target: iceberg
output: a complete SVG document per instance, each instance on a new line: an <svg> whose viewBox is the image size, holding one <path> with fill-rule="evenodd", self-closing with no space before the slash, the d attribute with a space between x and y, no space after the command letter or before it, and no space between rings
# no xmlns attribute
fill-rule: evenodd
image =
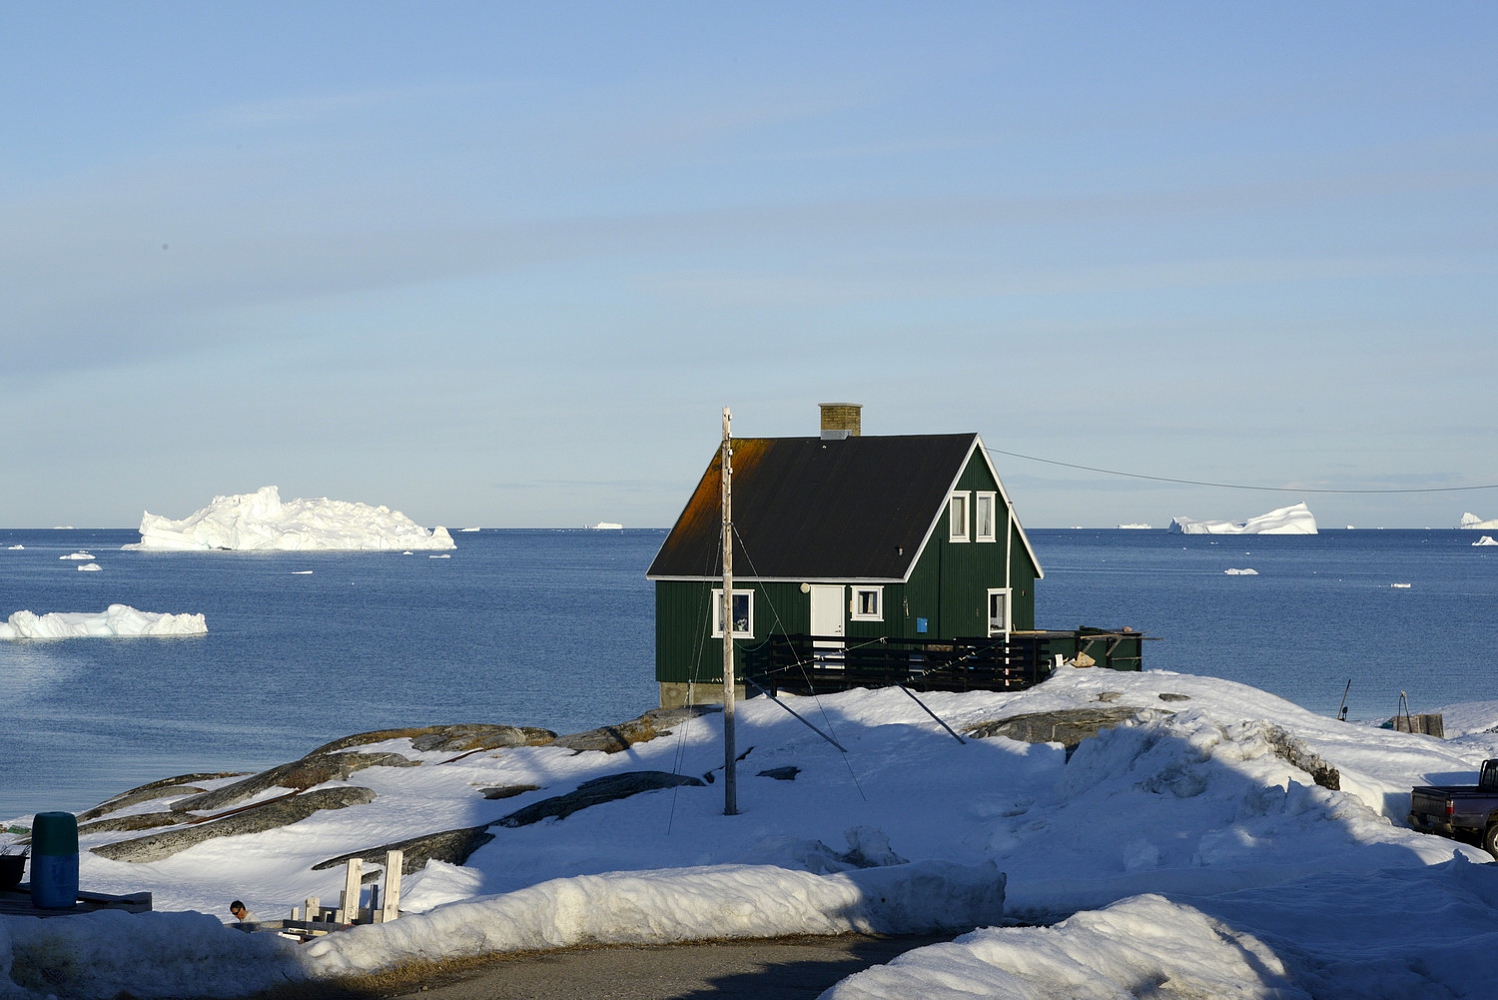
<svg viewBox="0 0 1498 1000"><path fill-rule="evenodd" d="M1257 570L1252 568L1229 568L1224 570L1225 575L1246 576L1254 576L1259 575Z"/></svg>
<svg viewBox="0 0 1498 1000"><path fill-rule="evenodd" d="M85 561L89 561L95 558L92 554L86 551L81 550L70 554L59 556L59 560Z"/></svg>
<svg viewBox="0 0 1498 1000"><path fill-rule="evenodd" d="M623 523L602 521L589 526L593 530L598 530L602 531L611 530L623 530Z"/></svg>
<svg viewBox="0 0 1498 1000"><path fill-rule="evenodd" d="M179 521L145 512L140 526L141 542L123 546L127 549L268 551L349 550L371 551L416 549L437 550L457 548L447 530L440 526L428 531L403 514L385 507L324 498L281 500L277 486L266 486L254 493L214 497L210 505Z"/></svg>
<svg viewBox="0 0 1498 1000"><path fill-rule="evenodd" d="M1117 526L1119 529L1134 530L1151 530L1151 524L1140 522L1132 522L1130 523L1122 523Z"/></svg>
<svg viewBox="0 0 1498 1000"><path fill-rule="evenodd" d="M143 612L122 604L111 604L104 613L52 613L37 615L27 609L13 613L6 622L0 624L0 639L51 639L97 637L185 636L207 634L204 614L176 614Z"/></svg>
<svg viewBox="0 0 1498 1000"><path fill-rule="evenodd" d="M1496 540L1490 535L1482 535L1478 540L1472 543L1473 546L1498 546L1498 540Z"/></svg>
<svg viewBox="0 0 1498 1000"><path fill-rule="evenodd" d="M89 562L81 564L76 567L77 571L95 572L102 571L102 567L96 562Z"/></svg>
<svg viewBox="0 0 1498 1000"><path fill-rule="evenodd" d="M1174 518L1168 530L1173 533L1199 534L1317 534L1317 526L1314 517L1305 504L1300 503L1277 509L1242 522L1199 520L1183 517Z"/></svg>
<svg viewBox="0 0 1498 1000"><path fill-rule="evenodd" d="M1470 512L1463 512L1457 528L1462 529L1493 530L1498 528L1498 519L1491 519L1485 520Z"/></svg>

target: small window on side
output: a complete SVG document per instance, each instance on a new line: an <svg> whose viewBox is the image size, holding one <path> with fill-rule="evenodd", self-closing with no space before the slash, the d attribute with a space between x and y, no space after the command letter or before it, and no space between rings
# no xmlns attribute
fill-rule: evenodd
<svg viewBox="0 0 1498 1000"><path fill-rule="evenodd" d="M1006 589L989 589L988 594L988 634L991 636L1007 634L1011 629L1010 616L1010 591Z"/></svg>
<svg viewBox="0 0 1498 1000"><path fill-rule="evenodd" d="M852 593L850 616L852 620L871 621L883 621L882 604L882 587L854 587Z"/></svg>
<svg viewBox="0 0 1498 1000"><path fill-rule="evenodd" d="M734 621L733 638L754 638L753 611L753 592L748 590L735 590L733 592L733 606L732 613ZM712 637L717 638L723 637L723 620L722 616L723 592L721 588L716 588L712 591L713 609L711 615L713 626Z"/></svg>
<svg viewBox="0 0 1498 1000"><path fill-rule="evenodd" d="M993 492L978 492L975 497L975 540L979 542L991 542L996 541L996 505L997 494Z"/></svg>
<svg viewBox="0 0 1498 1000"><path fill-rule="evenodd" d="M969 495L966 491L951 494L949 502L949 541L956 542L966 542L970 540L969 525Z"/></svg>

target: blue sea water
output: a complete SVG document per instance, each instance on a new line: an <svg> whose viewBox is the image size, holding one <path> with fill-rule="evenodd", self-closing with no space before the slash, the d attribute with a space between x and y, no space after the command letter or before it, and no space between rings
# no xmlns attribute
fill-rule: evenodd
<svg viewBox="0 0 1498 1000"><path fill-rule="evenodd" d="M643 575L665 531L500 530L456 534L459 547L448 560L388 553L170 553L121 551L135 531L0 530L0 620L14 611L100 611L115 602L154 612L203 612L208 636L176 638L0 642L0 819L44 809L82 809L137 783L190 771L245 770L283 762L341 735L378 728L472 721L538 725L566 733L628 718L655 704L652 588ZM1454 531L1334 531L1315 536L1177 536L1162 531L1031 530L1046 576L1037 589L1037 621L1042 627L1129 626L1161 639L1146 644L1145 666L1243 680L1331 716L1350 678L1353 718L1388 718L1402 689L1418 711L1457 701L1498 698L1498 548L1474 548L1475 533ZM103 570L86 574L59 557L83 548L95 554ZM1227 568L1253 568L1258 575L1227 575Z"/></svg>

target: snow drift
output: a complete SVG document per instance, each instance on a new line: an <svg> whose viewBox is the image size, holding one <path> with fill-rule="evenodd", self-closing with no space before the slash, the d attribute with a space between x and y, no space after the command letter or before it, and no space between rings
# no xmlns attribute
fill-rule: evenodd
<svg viewBox="0 0 1498 1000"><path fill-rule="evenodd" d="M99 637L153 637L199 635L207 633L204 615L142 612L124 604L111 604L104 613L50 613L39 616L27 609L13 613L6 623L0 624L0 639L49 639Z"/></svg>
<svg viewBox="0 0 1498 1000"><path fill-rule="evenodd" d="M1177 517L1173 519L1169 529L1172 533L1193 534L1317 534L1316 520L1305 503L1300 503L1277 509L1241 522L1198 520L1185 517Z"/></svg>
<svg viewBox="0 0 1498 1000"><path fill-rule="evenodd" d="M214 497L210 505L179 521L145 512L140 527L141 541L126 549L263 551L268 550L362 550L453 549L457 547L445 528L438 526L429 532L403 514L385 507L324 498L281 501L277 486L266 486L254 493Z"/></svg>
<svg viewBox="0 0 1498 1000"><path fill-rule="evenodd" d="M238 996L297 980L376 971L419 960L562 948L584 944L662 943L807 934L910 933L999 922L1002 916L1004 877L991 863L967 866L939 861L821 876L768 866L734 865L605 874L553 880L506 894L454 903L389 923L363 926L300 946L269 934L246 935L200 913L95 913L63 920L0 919L0 996L31 989L66 997L108 1000L124 991L143 1000L180 996Z"/></svg>

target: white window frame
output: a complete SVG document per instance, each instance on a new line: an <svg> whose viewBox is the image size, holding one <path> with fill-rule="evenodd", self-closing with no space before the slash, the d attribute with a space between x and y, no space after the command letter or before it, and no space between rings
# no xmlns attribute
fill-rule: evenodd
<svg viewBox="0 0 1498 1000"><path fill-rule="evenodd" d="M850 620L857 621L883 621L883 607L882 586L865 586L855 585L850 588L852 595L849 604ZM860 608L860 597L866 594L873 595L874 612L870 613L861 613Z"/></svg>
<svg viewBox="0 0 1498 1000"><path fill-rule="evenodd" d="M974 537L976 542L997 542L997 492L981 491L975 494L974 511ZM986 500L989 515L988 532L983 532L981 513Z"/></svg>
<svg viewBox="0 0 1498 1000"><path fill-rule="evenodd" d="M955 491L949 495L947 515L949 530L949 541L956 543L965 543L971 540L971 511L972 507L970 491ZM960 531L956 514L959 500L961 504Z"/></svg>
<svg viewBox="0 0 1498 1000"><path fill-rule="evenodd" d="M1012 601L1012 588L988 588L984 611L990 636L1001 635L1007 635L1013 628L1012 616L1013 612ZM1003 602L1003 610L1004 628L996 630L993 626L992 605L995 596L1001 597Z"/></svg>
<svg viewBox="0 0 1498 1000"><path fill-rule="evenodd" d="M735 630L732 637L736 639L754 639L754 590L734 588L733 595L736 599L741 596L747 597L748 615L748 631ZM721 587L712 589L712 605L711 619L713 626L712 637L721 639L723 635L722 611L723 607L723 591Z"/></svg>

